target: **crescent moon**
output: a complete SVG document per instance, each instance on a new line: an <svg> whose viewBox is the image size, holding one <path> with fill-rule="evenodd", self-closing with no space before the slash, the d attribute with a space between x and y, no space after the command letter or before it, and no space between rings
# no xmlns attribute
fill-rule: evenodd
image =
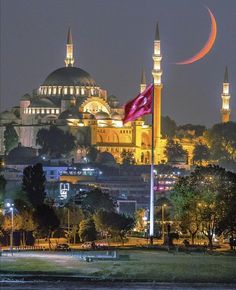
<svg viewBox="0 0 236 290"><path fill-rule="evenodd" d="M211 20L211 31L208 39L203 48L195 55L189 59L179 62L175 63L178 65L192 64L193 63L203 58L204 57L209 53L213 46L217 35L217 26L215 18L210 9L207 7Z"/></svg>

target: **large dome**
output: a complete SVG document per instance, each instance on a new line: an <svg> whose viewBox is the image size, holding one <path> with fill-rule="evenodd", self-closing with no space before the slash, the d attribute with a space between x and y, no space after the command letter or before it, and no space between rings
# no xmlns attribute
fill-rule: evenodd
<svg viewBox="0 0 236 290"><path fill-rule="evenodd" d="M43 86L95 86L95 82L89 74L85 71L79 68L73 67L64 67L56 70L49 75L44 82Z"/></svg>

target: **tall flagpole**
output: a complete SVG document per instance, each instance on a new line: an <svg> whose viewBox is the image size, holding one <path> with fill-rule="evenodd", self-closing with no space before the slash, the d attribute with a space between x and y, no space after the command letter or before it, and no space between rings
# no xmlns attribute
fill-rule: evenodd
<svg viewBox="0 0 236 290"><path fill-rule="evenodd" d="M157 23L156 27L154 45L153 62L154 60L152 73L153 79L153 84L152 107L152 127L151 150L151 161L150 184L150 229L149 233L150 237L150 243L153 244L154 230L154 224L155 226L154 217L155 202L154 189L154 166L155 162L159 162L159 157L157 153L159 149L161 136L161 91L162 87L161 78L162 73L161 66L161 62L162 58L161 53L159 32L158 23ZM157 158L155 158L155 153L157 154ZM156 148L156 153L155 151Z"/></svg>
<svg viewBox="0 0 236 290"><path fill-rule="evenodd" d="M155 107L154 100L154 89L153 87L152 100L152 108L151 121L152 129L151 148L151 155L150 182L150 225L149 230L150 242L151 246L153 244L154 228L154 115L154 105ZM154 86L154 81L153 84Z"/></svg>

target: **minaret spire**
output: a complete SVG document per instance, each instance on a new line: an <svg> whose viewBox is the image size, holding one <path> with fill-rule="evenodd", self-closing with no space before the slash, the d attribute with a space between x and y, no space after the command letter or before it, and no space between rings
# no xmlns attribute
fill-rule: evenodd
<svg viewBox="0 0 236 290"><path fill-rule="evenodd" d="M144 68L142 68L141 76L140 89L140 93L142 93L146 88L146 77Z"/></svg>
<svg viewBox="0 0 236 290"><path fill-rule="evenodd" d="M228 83L228 68L226 65L225 70L224 79L224 83Z"/></svg>
<svg viewBox="0 0 236 290"><path fill-rule="evenodd" d="M154 168L154 164L160 163L160 159L161 153L160 155L161 139L161 92L162 88L161 75L162 77L161 62L162 58L160 44L159 28L157 23L156 27L154 44L153 61L153 68L152 72L154 89L153 91L152 104L153 109L152 112L152 138L151 145L152 143L151 150L151 170L150 177L151 175L150 184L150 224L149 228L150 242L152 245L154 234L154 210L155 206L154 189L154 174L153 176Z"/></svg>
<svg viewBox="0 0 236 290"><path fill-rule="evenodd" d="M225 70L223 86L223 91L221 95L222 101L221 115L221 119L222 123L229 122L230 120L230 112L229 100L230 102L229 85L228 70L227 65L225 69Z"/></svg>
<svg viewBox="0 0 236 290"><path fill-rule="evenodd" d="M157 21L155 35L155 39L156 41L160 41L159 27L158 23Z"/></svg>
<svg viewBox="0 0 236 290"><path fill-rule="evenodd" d="M67 68L68 66L73 67L74 63L73 50L73 45L71 29L69 26L67 37L66 52L65 64Z"/></svg>
<svg viewBox="0 0 236 290"><path fill-rule="evenodd" d="M155 36L154 44L153 61L153 68L152 72L154 87L154 98L153 100L154 104L153 106L154 110L153 114L154 122L154 137L155 159L155 163L157 163L161 160L158 160L159 156L161 156L162 155L158 153L160 149L161 129L161 93L162 87L163 87L161 78L162 74L161 65L162 58L161 51L160 38L158 21L156 25Z"/></svg>

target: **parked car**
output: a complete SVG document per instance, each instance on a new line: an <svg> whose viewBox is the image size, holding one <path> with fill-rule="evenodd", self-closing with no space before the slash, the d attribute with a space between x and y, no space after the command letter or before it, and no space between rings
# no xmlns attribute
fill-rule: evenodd
<svg viewBox="0 0 236 290"><path fill-rule="evenodd" d="M86 242L82 244L81 247L83 249L91 250L95 250L96 249L96 245L95 242Z"/></svg>
<svg viewBox="0 0 236 290"><path fill-rule="evenodd" d="M97 243L96 244L96 248L99 249L104 250L108 250L109 248L108 244L103 242L99 242Z"/></svg>
<svg viewBox="0 0 236 290"><path fill-rule="evenodd" d="M71 249L69 245L67 244L58 244L55 249L57 251L71 251Z"/></svg>

